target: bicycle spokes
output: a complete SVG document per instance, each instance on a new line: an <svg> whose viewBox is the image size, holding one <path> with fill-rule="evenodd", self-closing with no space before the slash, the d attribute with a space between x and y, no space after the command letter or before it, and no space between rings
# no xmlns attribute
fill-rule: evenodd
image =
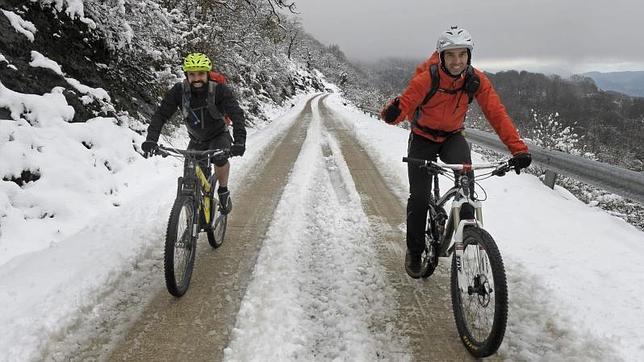
<svg viewBox="0 0 644 362"><path fill-rule="evenodd" d="M187 266L191 260L193 247L192 248L193 238L192 233L194 214L187 205L184 205L181 210L178 223L175 247L174 250L174 266L175 280L180 281L184 280L187 270Z"/></svg>
<svg viewBox="0 0 644 362"><path fill-rule="evenodd" d="M494 320L494 297L493 278L486 251L478 245L470 245L466 246L463 252L463 269L465 285L461 286L461 299L467 328L475 339L481 341L486 339L491 332Z"/></svg>

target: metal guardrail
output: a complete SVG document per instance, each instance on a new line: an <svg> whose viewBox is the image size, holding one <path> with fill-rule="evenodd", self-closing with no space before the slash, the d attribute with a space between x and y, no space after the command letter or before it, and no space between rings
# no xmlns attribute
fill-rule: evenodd
<svg viewBox="0 0 644 362"><path fill-rule="evenodd" d="M612 165L557 151L549 150L526 141L534 161L553 171L569 176L578 180L609 191L624 197L644 204L644 173L629 170ZM505 153L509 152L507 148L500 140L496 134L474 129L465 129L465 136L473 142L482 146ZM364 112L373 114L375 117L379 117L379 110L363 108ZM546 175L552 185L556 176L551 173Z"/></svg>
<svg viewBox="0 0 644 362"><path fill-rule="evenodd" d="M602 188L624 197L644 204L644 173L632 171L608 164L583 158L558 151L549 150L528 142L529 149L534 161L552 170L579 180L586 183ZM473 142L482 146L506 153L508 152L507 147L501 142L496 134L473 129L466 129L465 136Z"/></svg>

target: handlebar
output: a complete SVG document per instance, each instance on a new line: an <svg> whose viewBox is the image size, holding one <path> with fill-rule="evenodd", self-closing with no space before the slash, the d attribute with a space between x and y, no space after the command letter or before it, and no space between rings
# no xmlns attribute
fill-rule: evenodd
<svg viewBox="0 0 644 362"><path fill-rule="evenodd" d="M230 158L230 149L213 149L200 151L198 150L178 149L170 147L166 147L163 145L159 145L153 153L164 157L178 155L197 158L208 157L208 156L216 158Z"/></svg>
<svg viewBox="0 0 644 362"><path fill-rule="evenodd" d="M466 172L483 169L494 169L491 175L502 176L506 173L514 168L508 164L508 161L503 161L492 163L464 164L448 164L437 161L432 161L421 159L407 157L403 157L401 161L420 167L424 167L435 172L441 173L450 169L450 170Z"/></svg>

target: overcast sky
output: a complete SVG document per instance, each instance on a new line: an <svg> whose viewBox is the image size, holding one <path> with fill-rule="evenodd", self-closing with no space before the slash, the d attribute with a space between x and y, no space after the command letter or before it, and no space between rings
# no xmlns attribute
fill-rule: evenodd
<svg viewBox="0 0 644 362"><path fill-rule="evenodd" d="M475 46L473 64L490 72L504 69L523 69L564 74L589 71L644 70L644 0L462 0L458 1L402 0L295 0L304 29L325 44L338 44L349 58L367 60L393 56L402 57L424 58L434 50L438 34L451 25L461 26L472 33Z"/></svg>

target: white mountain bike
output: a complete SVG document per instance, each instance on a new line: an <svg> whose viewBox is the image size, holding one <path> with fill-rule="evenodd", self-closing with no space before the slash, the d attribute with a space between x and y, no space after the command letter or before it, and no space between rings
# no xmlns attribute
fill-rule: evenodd
<svg viewBox="0 0 644 362"><path fill-rule="evenodd" d="M464 345L473 356L479 358L492 355L497 351L503 340L507 322L508 302L508 295L505 271L503 261L497 246L490 234L483 229L482 216L482 203L473 192L475 182L494 176L502 176L514 168L506 162L486 163L468 165L458 164L448 164L404 157L402 161L426 169L430 175L430 180L433 184L433 196L429 195L429 206L424 249L421 260L421 270L423 278L429 277L435 270L439 257L449 257L454 254L451 265L451 295L453 310L458 332ZM438 181L439 173L455 181L454 186L441 196ZM472 170L492 169L492 171L472 178ZM449 216L443 207L449 199L453 199Z"/></svg>

